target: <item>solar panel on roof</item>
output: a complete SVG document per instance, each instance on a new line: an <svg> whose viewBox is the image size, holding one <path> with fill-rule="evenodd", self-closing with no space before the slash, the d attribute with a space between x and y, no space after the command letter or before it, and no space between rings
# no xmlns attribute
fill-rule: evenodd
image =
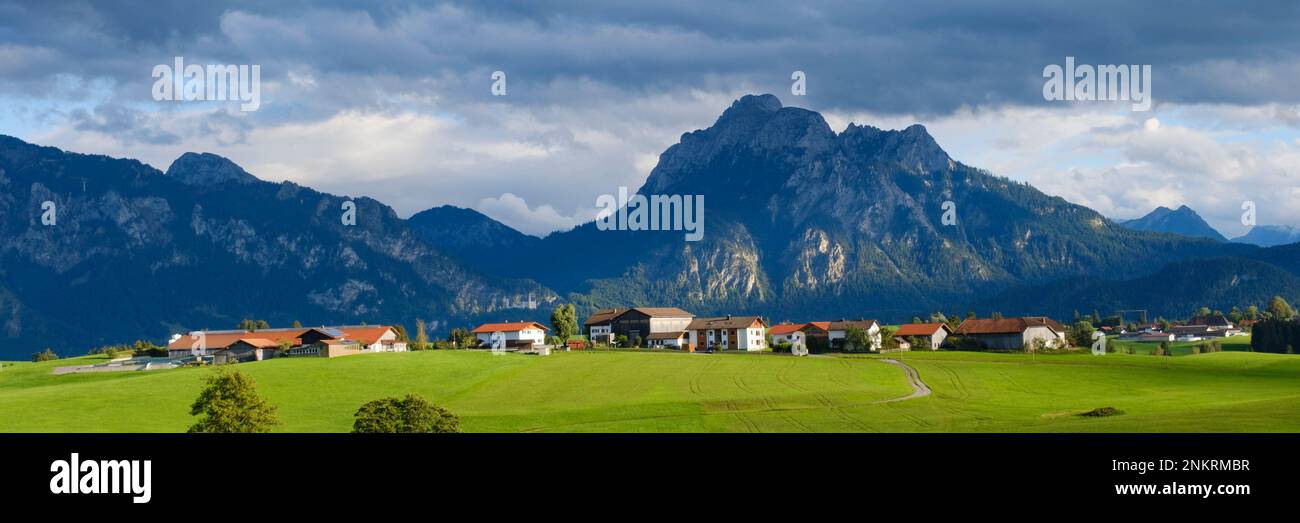
<svg viewBox="0 0 1300 523"><path fill-rule="evenodd" d="M321 328L320 331L334 338L344 338L344 333L337 329L332 327Z"/></svg>

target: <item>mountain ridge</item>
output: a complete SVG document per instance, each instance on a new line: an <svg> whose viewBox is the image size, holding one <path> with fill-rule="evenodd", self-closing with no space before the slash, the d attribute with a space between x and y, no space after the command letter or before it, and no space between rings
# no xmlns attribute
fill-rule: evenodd
<svg viewBox="0 0 1300 523"><path fill-rule="evenodd" d="M1177 234L1186 236L1207 238L1222 242L1229 240L1206 222L1201 216L1188 206L1182 205L1176 209L1160 206L1142 217L1130 220L1118 220L1117 223L1129 228L1136 230Z"/></svg>

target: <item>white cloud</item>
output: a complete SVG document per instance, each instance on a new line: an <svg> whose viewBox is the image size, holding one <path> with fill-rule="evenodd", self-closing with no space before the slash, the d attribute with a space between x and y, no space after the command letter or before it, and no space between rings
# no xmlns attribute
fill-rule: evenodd
<svg viewBox="0 0 1300 523"><path fill-rule="evenodd" d="M543 236L549 232L568 229L594 218L595 214L594 203L590 212L580 212L568 216L564 215L551 206L546 204L531 208L524 199L511 193L505 193L496 198L485 198L479 202L477 210L519 231L537 236Z"/></svg>

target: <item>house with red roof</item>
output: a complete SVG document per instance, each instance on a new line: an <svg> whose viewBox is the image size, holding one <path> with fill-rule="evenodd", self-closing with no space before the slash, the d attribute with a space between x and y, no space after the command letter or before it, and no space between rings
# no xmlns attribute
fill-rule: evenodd
<svg viewBox="0 0 1300 523"><path fill-rule="evenodd" d="M1048 348L1065 347L1067 327L1049 318L1043 317L1018 317L1016 318L981 319L972 318L964 320L954 334L974 341L988 349L1001 350L1034 350L1040 343Z"/></svg>
<svg viewBox="0 0 1300 523"><path fill-rule="evenodd" d="M785 323L771 326L768 330L769 345L775 347L780 344L785 343L795 346L807 346L807 335L803 329L809 324L805 323Z"/></svg>
<svg viewBox="0 0 1300 523"><path fill-rule="evenodd" d="M339 355L374 352L404 352L408 350L407 342L398 339L396 328L384 325L362 326L325 326L309 328L284 328L260 329L255 331L241 330L195 331L182 335L174 335L167 347L169 358L211 357L214 363L260 361L280 355L289 356L316 356L331 357ZM347 347L347 349L327 350L331 343L337 347ZM288 352L281 354L280 347L289 347Z"/></svg>
<svg viewBox="0 0 1300 523"><path fill-rule="evenodd" d="M550 329L540 323L531 321L522 321L518 322L490 323L482 324L471 331L477 338L481 347L491 347L496 339L502 341L505 348L529 350L544 345L546 333Z"/></svg>
<svg viewBox="0 0 1300 523"><path fill-rule="evenodd" d="M948 336L952 334L952 330L944 323L916 323L901 325L894 334L895 338L901 338L906 345L908 349L925 347L931 350L937 350ZM904 346L900 342L900 347Z"/></svg>

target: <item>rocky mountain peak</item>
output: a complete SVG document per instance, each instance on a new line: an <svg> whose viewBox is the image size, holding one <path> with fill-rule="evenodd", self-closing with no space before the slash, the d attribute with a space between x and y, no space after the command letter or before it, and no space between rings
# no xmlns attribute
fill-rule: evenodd
<svg viewBox="0 0 1300 523"><path fill-rule="evenodd" d="M233 181L240 183L250 183L259 180L230 160L216 154L187 152L174 161L165 173L168 176L191 185L210 185Z"/></svg>

